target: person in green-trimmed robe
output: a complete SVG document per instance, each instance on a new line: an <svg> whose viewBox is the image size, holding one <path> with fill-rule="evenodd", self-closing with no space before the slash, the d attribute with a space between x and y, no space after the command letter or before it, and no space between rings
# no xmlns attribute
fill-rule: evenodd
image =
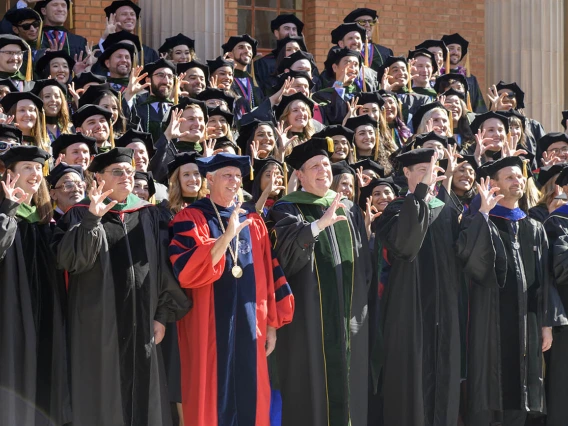
<svg viewBox="0 0 568 426"><path fill-rule="evenodd" d="M286 327L278 330L276 356L282 401L282 426L367 426L368 354L368 291L372 274L372 270L364 220L359 207L331 190L332 176L330 156L333 152L333 140L329 138L314 138L295 147L286 162L295 169L302 188L285 196L274 204L268 218L276 254L295 296L296 306L294 321Z"/></svg>

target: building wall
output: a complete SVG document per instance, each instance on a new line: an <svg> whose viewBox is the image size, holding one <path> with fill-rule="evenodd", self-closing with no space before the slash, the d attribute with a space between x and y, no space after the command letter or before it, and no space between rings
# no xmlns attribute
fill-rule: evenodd
<svg viewBox="0 0 568 426"><path fill-rule="evenodd" d="M470 42L470 51L472 55L470 59L471 71L478 78L481 89L486 88L484 67L485 47L485 0L456 0L449 2L442 0L382 0L378 2L330 0L305 0L305 27L304 32L309 50L314 54L319 67L323 70L323 63L331 46L331 30L341 23L348 13L358 7L365 7L377 9L379 13L380 37L379 43L391 48L398 55L407 55L408 51L425 39L434 38L439 39L441 35L458 32ZM225 0L225 34L226 38L237 33L237 0Z"/></svg>

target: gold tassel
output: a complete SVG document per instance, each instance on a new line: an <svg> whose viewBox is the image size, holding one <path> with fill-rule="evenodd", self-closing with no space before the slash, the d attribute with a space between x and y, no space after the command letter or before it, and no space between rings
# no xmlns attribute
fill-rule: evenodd
<svg viewBox="0 0 568 426"><path fill-rule="evenodd" d="M135 169L136 166L135 163L134 157L132 157L131 164L134 169Z"/></svg>
<svg viewBox="0 0 568 426"><path fill-rule="evenodd" d="M374 160L377 161L378 161L379 151L379 145L378 132L376 128L375 131L375 151Z"/></svg>
<svg viewBox="0 0 568 426"><path fill-rule="evenodd" d="M111 145L111 149L114 148L115 148L114 137L114 133L113 126L111 120L109 120L109 141Z"/></svg>
<svg viewBox="0 0 568 426"><path fill-rule="evenodd" d="M140 42L141 47L140 58L141 59L140 66L144 66L145 62L144 61L144 54L142 32L141 20L141 16L139 15L137 19L138 19L138 35Z"/></svg>
<svg viewBox="0 0 568 426"><path fill-rule="evenodd" d="M44 177L48 176L50 171L49 164L49 160L46 160L44 163L42 170L43 174Z"/></svg>
<svg viewBox="0 0 568 426"><path fill-rule="evenodd" d="M253 181L254 181L254 171L252 163L250 165L250 180Z"/></svg>
<svg viewBox="0 0 568 426"><path fill-rule="evenodd" d="M466 75L467 77L471 77L470 66L470 54L468 53L466 57Z"/></svg>
<svg viewBox="0 0 568 426"><path fill-rule="evenodd" d="M283 164L284 179L285 193L286 196L288 193L288 169L287 164L285 161Z"/></svg>
<svg viewBox="0 0 568 426"><path fill-rule="evenodd" d="M450 53L448 48L446 46L446 59L445 70L445 74L447 74L451 73L450 68Z"/></svg>
<svg viewBox="0 0 568 426"><path fill-rule="evenodd" d="M31 81L33 77L32 74L33 59L32 56L31 48L29 45L28 47L26 72L25 79L27 82Z"/></svg>
<svg viewBox="0 0 568 426"><path fill-rule="evenodd" d="M471 100L469 91L467 91L466 97L467 105L466 105L469 111L472 112Z"/></svg>
<svg viewBox="0 0 568 426"><path fill-rule="evenodd" d="M254 86L258 86L255 76L254 61L255 60L253 60L250 65L251 71L251 76Z"/></svg>
<svg viewBox="0 0 568 426"><path fill-rule="evenodd" d="M398 111L399 119L404 122L403 118L402 109L402 105L401 101L400 101L397 96L398 107Z"/></svg>
<svg viewBox="0 0 568 426"><path fill-rule="evenodd" d="M453 114L452 111L448 111L449 120L451 133L453 137L454 129L453 118Z"/></svg>
<svg viewBox="0 0 568 426"><path fill-rule="evenodd" d="M240 147L238 145L237 148L238 155L242 155L242 151Z"/></svg>
<svg viewBox="0 0 568 426"><path fill-rule="evenodd" d="M118 93L118 99L119 105L119 109L122 109L122 91L119 90Z"/></svg>
<svg viewBox="0 0 568 426"><path fill-rule="evenodd" d="M362 90L363 92L367 92L366 82L365 75L365 66L363 66L361 70L362 72Z"/></svg>
<svg viewBox="0 0 568 426"><path fill-rule="evenodd" d="M180 87L179 80L178 76L174 76L174 86L173 99L174 105L180 104L179 103L179 91Z"/></svg>
<svg viewBox="0 0 568 426"><path fill-rule="evenodd" d="M358 161L357 156L356 146L354 142L353 147L353 158L354 162L357 162Z"/></svg>
<svg viewBox="0 0 568 426"><path fill-rule="evenodd" d="M43 149L47 145L49 145L49 138L47 132L46 121L45 112L42 108L41 114L42 122L40 123L41 127L41 133L40 138L42 139L41 144L41 148Z"/></svg>
<svg viewBox="0 0 568 426"><path fill-rule="evenodd" d="M374 44L379 44L379 22L377 17L377 21L375 24L372 29L371 37L373 45Z"/></svg>
<svg viewBox="0 0 568 426"><path fill-rule="evenodd" d="M69 12L69 23L70 29L73 29L74 27L73 10L73 1L70 1Z"/></svg>
<svg viewBox="0 0 568 426"><path fill-rule="evenodd" d="M528 160L522 160L523 164L523 166L522 173L524 178L528 178L527 165Z"/></svg>
<svg viewBox="0 0 568 426"><path fill-rule="evenodd" d="M40 19L40 24L38 32L38 37L36 43L36 50L38 50L42 47L41 46L43 35L43 20Z"/></svg>
<svg viewBox="0 0 568 426"><path fill-rule="evenodd" d="M132 61L132 70L137 66L139 65L138 60L138 53L137 49L135 49Z"/></svg>
<svg viewBox="0 0 568 426"><path fill-rule="evenodd" d="M412 87L412 80L411 75L410 66L408 63L407 66L408 80L407 84L408 92L411 93L413 92Z"/></svg>
<svg viewBox="0 0 568 426"><path fill-rule="evenodd" d="M330 153L334 153L334 142L332 138L330 137L326 137L327 147L328 152Z"/></svg>

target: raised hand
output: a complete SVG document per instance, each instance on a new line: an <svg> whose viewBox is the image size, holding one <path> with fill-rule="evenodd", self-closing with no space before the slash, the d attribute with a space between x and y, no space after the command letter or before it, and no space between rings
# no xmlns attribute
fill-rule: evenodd
<svg viewBox="0 0 568 426"><path fill-rule="evenodd" d="M392 88L389 81L389 67L386 67L383 74L381 81L381 85L384 90L387 91L391 91Z"/></svg>
<svg viewBox="0 0 568 426"><path fill-rule="evenodd" d="M89 129L90 130L83 130L78 133L82 133L84 136L88 137L92 137L93 133L93 131Z"/></svg>
<svg viewBox="0 0 568 426"><path fill-rule="evenodd" d="M101 179L100 186L97 186L97 182L93 180L92 186L89 192L89 197L90 201L89 210L94 216L102 217L115 206L119 202L116 200L112 200L109 204L105 204L104 201L113 191L113 189L108 190L103 192L105 181Z"/></svg>
<svg viewBox="0 0 568 426"><path fill-rule="evenodd" d="M82 89L79 89L75 90L75 83L73 82L69 84L68 85L68 90L72 97L75 105L78 108L80 96L84 93L85 90L81 88Z"/></svg>
<svg viewBox="0 0 568 426"><path fill-rule="evenodd" d="M269 98L272 106L277 105L282 101L282 97L286 92L290 90L291 86L293 83L293 79L290 77L288 77L282 86L279 91L274 94Z"/></svg>
<svg viewBox="0 0 568 426"><path fill-rule="evenodd" d="M349 101L347 102L347 106L348 110L346 115L345 116L342 124L345 125L346 121L350 118L355 117L357 117L357 110L363 107L362 105L358 105L359 99L359 97L354 97Z"/></svg>
<svg viewBox="0 0 568 426"><path fill-rule="evenodd" d="M477 186L478 192L481 198L481 206L479 212L484 214L488 214L503 197L504 199L504 195L496 195L500 188L496 187L489 189L490 178L481 178L480 182Z"/></svg>
<svg viewBox="0 0 568 426"><path fill-rule="evenodd" d="M488 88L488 91L487 96L490 101L491 105L490 106L490 110L496 110L496 107L498 102L499 96L495 85L492 85L492 86Z"/></svg>
<svg viewBox="0 0 568 426"><path fill-rule="evenodd" d="M372 181L371 177L363 173L363 168L361 165L356 171L359 187L362 188L368 185Z"/></svg>
<svg viewBox="0 0 568 426"><path fill-rule="evenodd" d="M409 68L410 78L412 81L416 79L419 75L418 71L415 65L416 63L416 59L410 59L409 62Z"/></svg>
<svg viewBox="0 0 568 426"><path fill-rule="evenodd" d="M553 341L552 327L542 327L542 352L546 352L547 351L551 348Z"/></svg>
<svg viewBox="0 0 568 426"><path fill-rule="evenodd" d="M247 219L241 223L239 220L239 215L248 213L243 209L241 209L242 203L238 202L235 206L234 210L230 216L228 221L228 225L226 229L226 233L231 239L238 235L242 229L248 226L252 223L252 219Z"/></svg>
<svg viewBox="0 0 568 426"><path fill-rule="evenodd" d="M558 185L555 185L555 189L553 195L553 197L551 201L547 206L549 213L553 213L552 212L568 202L568 199L563 199L564 195L563 189Z"/></svg>
<svg viewBox="0 0 568 426"><path fill-rule="evenodd" d="M12 124L13 121L15 117L14 115L10 115L6 116L0 117L0 124Z"/></svg>
<svg viewBox="0 0 568 426"><path fill-rule="evenodd" d="M250 145L251 158L254 159L260 158L259 157L259 149L260 145L259 141L253 140Z"/></svg>
<svg viewBox="0 0 568 426"><path fill-rule="evenodd" d="M441 94L442 95L438 95L437 100L443 105L445 104L446 100L446 96Z"/></svg>
<svg viewBox="0 0 568 426"><path fill-rule="evenodd" d="M330 226L333 226L336 222L347 220L346 216L337 215L337 208L345 208L344 204L340 202L342 195L341 193L337 193L335 198L330 207L326 211L322 217L316 221L320 230L322 230Z"/></svg>
<svg viewBox="0 0 568 426"><path fill-rule="evenodd" d="M448 161L448 165L445 171L445 176L452 176L456 169L458 164L457 160L460 158L464 158L459 154L457 145L449 145L449 147L444 149L446 157Z"/></svg>
<svg viewBox="0 0 568 426"><path fill-rule="evenodd" d="M151 83L149 82L142 84L141 83L148 75L148 73L142 73L144 66L137 66L132 69L129 79L129 83L124 93L124 97L126 101L130 100L136 95L151 86Z"/></svg>
<svg viewBox="0 0 568 426"><path fill-rule="evenodd" d="M435 152L431 159L431 160L427 169L421 182L425 184L429 187L440 181L445 180L447 176L438 176L438 172L442 172L445 170L435 164L438 160L438 154L439 153Z"/></svg>
<svg viewBox="0 0 568 426"><path fill-rule="evenodd" d="M64 41L62 39L61 43L58 43L58 41L54 39L53 40L48 38L49 48L46 49L46 51L59 51L63 49L64 45Z"/></svg>
<svg viewBox="0 0 568 426"><path fill-rule="evenodd" d="M278 191L282 191L286 189L285 188L282 184L283 180L284 177L282 176L277 168L274 168L271 173L271 179L269 183L263 192L269 195L274 192Z"/></svg>
<svg viewBox="0 0 568 426"><path fill-rule="evenodd" d="M65 161L65 155L64 153L60 153L57 158L54 164L54 167L58 166L60 163Z"/></svg>
<svg viewBox="0 0 568 426"><path fill-rule="evenodd" d="M10 173L6 173L6 181L1 181L2 188L6 199L19 204L23 202L28 199L29 195L22 188L16 187L16 183L21 175L17 174L12 178Z"/></svg>
<svg viewBox="0 0 568 426"><path fill-rule="evenodd" d="M476 144L474 156L478 164L481 164L481 159L487 150L488 145L493 143L493 139L489 138L485 138L486 131L478 130L477 134L475 134Z"/></svg>
<svg viewBox="0 0 568 426"><path fill-rule="evenodd" d="M366 208L364 216L365 223L365 227L367 232L367 237L370 238L371 234L371 226L373 221L383 213L377 211L376 207L372 206L372 198L370 195L366 200Z"/></svg>
<svg viewBox="0 0 568 426"><path fill-rule="evenodd" d="M431 118L429 119L428 119L425 125L426 134L427 133L429 133L433 131L434 127L433 123L433 119Z"/></svg>
<svg viewBox="0 0 568 426"><path fill-rule="evenodd" d="M90 57L89 53L85 53L84 51L81 51L78 57L76 53L74 56L75 64L73 68L73 72L77 75L90 70L92 64L90 62ZM82 57L85 56L84 58Z"/></svg>
<svg viewBox="0 0 568 426"><path fill-rule="evenodd" d="M191 133L188 131L184 131L186 132L181 133L180 128L181 123L185 121L186 119L182 117L183 113L183 109L174 108L176 109L171 110L170 114L171 114L170 122L164 133L165 138L170 141L173 139L179 139L189 135Z"/></svg>
<svg viewBox="0 0 568 426"><path fill-rule="evenodd" d="M563 163L562 162L561 158L560 158L553 153L550 154L546 151L542 153L542 158L541 162L542 166L546 167L547 166L551 166L556 164Z"/></svg>
<svg viewBox="0 0 568 426"><path fill-rule="evenodd" d="M209 157L215 154L214 149L215 144L216 140L214 139L207 139L209 140L204 140L201 142L203 150L203 154L205 157Z"/></svg>
<svg viewBox="0 0 568 426"><path fill-rule="evenodd" d="M526 155L528 151L521 149L517 149L517 145L519 138L516 136L510 135L505 141L502 148L502 157L509 157L513 156Z"/></svg>

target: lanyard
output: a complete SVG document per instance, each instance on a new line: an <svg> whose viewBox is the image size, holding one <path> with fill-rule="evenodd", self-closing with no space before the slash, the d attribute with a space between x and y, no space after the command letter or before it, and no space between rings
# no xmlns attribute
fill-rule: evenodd
<svg viewBox="0 0 568 426"><path fill-rule="evenodd" d="M252 109L253 105L252 86L252 81L247 78L244 79L247 81L247 86L245 87L238 77L234 79L234 80L238 86L243 95L248 102L251 109Z"/></svg>

